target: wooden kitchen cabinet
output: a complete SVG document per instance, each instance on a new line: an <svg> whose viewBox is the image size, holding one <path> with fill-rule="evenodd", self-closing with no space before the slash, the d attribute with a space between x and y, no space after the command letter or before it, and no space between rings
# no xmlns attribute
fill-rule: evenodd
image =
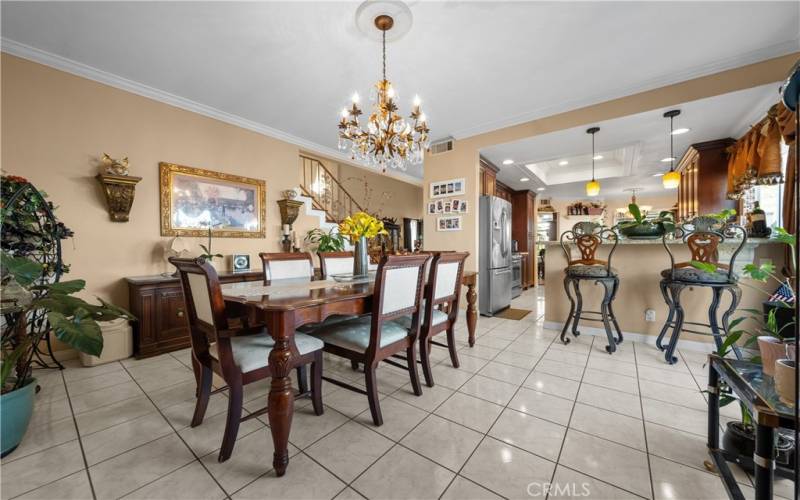
<svg viewBox="0 0 800 500"><path fill-rule="evenodd" d="M523 289L536 285L536 195L528 190L514 191L512 195L512 239L518 242L518 251L523 254L523 274L522 285Z"/></svg>
<svg viewBox="0 0 800 500"><path fill-rule="evenodd" d="M133 323L134 345L134 354L138 359L189 347L190 341L182 289L178 278L156 275L154 276L130 277L126 279L129 289L129 306L131 313L139 320ZM219 276L221 284L248 281L259 281L264 278L261 270L242 273L221 272Z"/></svg>
<svg viewBox="0 0 800 500"><path fill-rule="evenodd" d="M480 161L480 188L481 186L480 195L487 195L496 196L496 176L499 169L485 159L481 158Z"/></svg>
<svg viewBox="0 0 800 500"><path fill-rule="evenodd" d="M697 216L718 212L728 208L736 208L736 201L726 199L728 158L727 148L736 142L731 138L699 143L691 145L678 164L676 169L681 175L681 181L678 191L678 220L690 219Z"/></svg>

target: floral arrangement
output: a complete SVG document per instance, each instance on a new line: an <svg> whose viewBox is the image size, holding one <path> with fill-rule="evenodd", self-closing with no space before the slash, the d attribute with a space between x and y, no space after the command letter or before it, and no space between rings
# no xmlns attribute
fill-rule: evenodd
<svg viewBox="0 0 800 500"><path fill-rule="evenodd" d="M346 217L339 225L339 230L341 235L349 237L351 243L355 243L359 238L364 237L370 239L380 235L389 235L384 226L383 222L365 212L358 212L350 216Z"/></svg>

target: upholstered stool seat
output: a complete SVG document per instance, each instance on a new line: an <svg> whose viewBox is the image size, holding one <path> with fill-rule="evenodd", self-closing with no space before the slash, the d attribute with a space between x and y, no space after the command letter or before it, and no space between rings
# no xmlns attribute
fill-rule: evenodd
<svg viewBox="0 0 800 500"><path fill-rule="evenodd" d="M738 275L732 272L730 279L727 271L723 269L718 269L713 272L709 272L692 267L683 267L674 269L674 275L672 269L666 269L661 272L661 276L666 279L672 279L676 281L702 283L734 283L738 281Z"/></svg>
<svg viewBox="0 0 800 500"><path fill-rule="evenodd" d="M617 270L614 268L608 268L604 265L594 265L574 264L566 267L566 273L571 276L578 277L585 277L589 278L596 277L612 277L617 276Z"/></svg>
<svg viewBox="0 0 800 500"><path fill-rule="evenodd" d="M268 356L275 343L269 333L262 329L261 332L248 335L239 335L231 338L231 348L234 362L240 369L244 373L268 366ZM294 337L297 348L300 355L308 354L318 350L322 350L324 346L323 342L314 337L297 332ZM209 345L209 352L213 358L219 360L216 342Z"/></svg>

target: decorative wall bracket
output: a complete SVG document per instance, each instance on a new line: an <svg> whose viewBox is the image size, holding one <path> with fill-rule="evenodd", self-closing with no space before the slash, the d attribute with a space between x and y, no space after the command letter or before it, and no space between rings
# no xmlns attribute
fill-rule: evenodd
<svg viewBox="0 0 800 500"><path fill-rule="evenodd" d="M277 200L279 207L281 218L281 225L293 225L299 214L299 210L304 204L305 202L288 199Z"/></svg>
<svg viewBox="0 0 800 500"><path fill-rule="evenodd" d="M129 219L129 214L134 200L136 184L141 181L141 177L105 174L100 173L95 177L101 185L106 199L111 220L115 222L127 222Z"/></svg>

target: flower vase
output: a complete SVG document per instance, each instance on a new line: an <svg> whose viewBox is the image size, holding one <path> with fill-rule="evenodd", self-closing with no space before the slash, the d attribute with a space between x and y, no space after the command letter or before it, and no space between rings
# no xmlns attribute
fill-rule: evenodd
<svg viewBox="0 0 800 500"><path fill-rule="evenodd" d="M368 274L368 266L369 262L367 238L364 235L358 238L355 244L353 271L353 276L364 276Z"/></svg>

